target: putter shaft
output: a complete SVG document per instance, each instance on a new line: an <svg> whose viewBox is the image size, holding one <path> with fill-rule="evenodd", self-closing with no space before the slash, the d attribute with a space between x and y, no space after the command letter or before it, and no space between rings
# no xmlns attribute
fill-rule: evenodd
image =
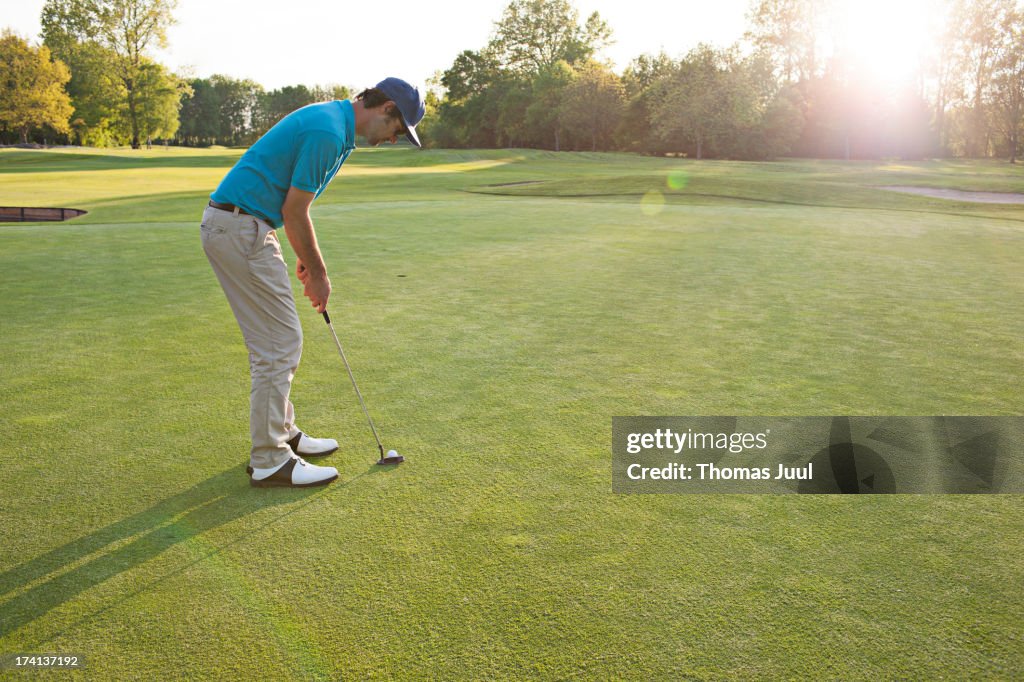
<svg viewBox="0 0 1024 682"><path fill-rule="evenodd" d="M330 330L358 398L363 411L367 419L379 448L382 460L385 456L384 450L372 419L369 413L359 389L338 337L334 329L330 317L325 309L323 315L324 319Z"/></svg>

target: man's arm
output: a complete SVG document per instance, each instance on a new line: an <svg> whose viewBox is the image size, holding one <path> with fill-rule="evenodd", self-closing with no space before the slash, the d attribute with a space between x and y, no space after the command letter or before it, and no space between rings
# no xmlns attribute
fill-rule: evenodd
<svg viewBox="0 0 1024 682"><path fill-rule="evenodd" d="M312 222L309 216L309 207L315 197L314 193L301 190L293 186L288 191L282 209L285 225L285 233L298 259L296 274L305 286L304 294L320 314L325 311L331 291L331 286L317 242Z"/></svg>

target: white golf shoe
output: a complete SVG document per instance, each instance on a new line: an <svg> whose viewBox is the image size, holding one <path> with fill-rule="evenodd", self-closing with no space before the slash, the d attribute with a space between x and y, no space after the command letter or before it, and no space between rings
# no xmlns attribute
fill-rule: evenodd
<svg viewBox="0 0 1024 682"><path fill-rule="evenodd" d="M296 436L287 442L294 453L300 456L323 456L328 455L334 452L338 449L338 444L335 439L323 438L312 438L301 432Z"/></svg>
<svg viewBox="0 0 1024 682"><path fill-rule="evenodd" d="M293 438L286 442L293 453L302 457L316 457L329 455L338 450L338 442L334 439L328 439L312 438L301 432L300 432ZM253 468L250 463L246 465L246 473L253 475Z"/></svg>
<svg viewBox="0 0 1024 682"><path fill-rule="evenodd" d="M337 468L311 465L298 456L293 454L287 461L276 467L253 469L250 478L251 485L255 487L291 487L298 488L325 485L338 478Z"/></svg>

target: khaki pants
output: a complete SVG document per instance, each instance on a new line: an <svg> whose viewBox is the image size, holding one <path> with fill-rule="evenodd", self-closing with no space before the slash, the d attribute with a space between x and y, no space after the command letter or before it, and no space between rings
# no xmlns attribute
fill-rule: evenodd
<svg viewBox="0 0 1024 682"><path fill-rule="evenodd" d="M292 380L300 360L302 347L302 332L287 271L275 230L266 222L254 217L208 207L204 211L201 227L203 248L224 291L241 330L249 353L251 378L250 411L251 450L250 463L254 468L270 468L285 462L292 455L287 441L299 433L294 424L294 409L289 397Z"/></svg>

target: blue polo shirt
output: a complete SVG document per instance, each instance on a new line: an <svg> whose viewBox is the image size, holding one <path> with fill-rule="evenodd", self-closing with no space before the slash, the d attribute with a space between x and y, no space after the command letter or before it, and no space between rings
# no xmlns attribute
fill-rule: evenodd
<svg viewBox="0 0 1024 682"><path fill-rule="evenodd" d="M215 202L232 204L253 215L263 218L276 227L283 226L282 206L291 185L319 196L333 178L355 146L355 123L351 101L335 101L312 104L299 109L284 117L247 150L210 196Z"/></svg>

